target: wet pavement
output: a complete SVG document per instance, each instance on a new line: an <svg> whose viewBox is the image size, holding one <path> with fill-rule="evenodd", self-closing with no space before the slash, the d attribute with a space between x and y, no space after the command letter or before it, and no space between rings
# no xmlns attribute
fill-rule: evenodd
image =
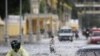
<svg viewBox="0 0 100 56"><path fill-rule="evenodd" d="M87 41L80 33L80 38L78 39L74 39L74 41L73 42L67 41L63 41L61 42L59 41L57 35L54 40L55 40L55 47L56 53L50 53L50 48L49 50L50 45L49 47L50 39L51 38L44 38L38 43L30 44L26 44L22 45L28 52L30 56L74 56L76 51L77 51L77 49L81 47L86 45L86 41ZM7 51L11 49L12 48L2 45L0 45L0 56L4 55L8 52Z"/></svg>

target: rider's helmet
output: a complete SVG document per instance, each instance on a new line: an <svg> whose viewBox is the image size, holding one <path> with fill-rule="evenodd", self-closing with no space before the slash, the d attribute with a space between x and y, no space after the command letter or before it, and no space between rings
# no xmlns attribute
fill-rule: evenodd
<svg viewBox="0 0 100 56"><path fill-rule="evenodd" d="M20 49L21 43L19 41L15 40L14 39L11 43L11 45L12 49L16 52Z"/></svg>

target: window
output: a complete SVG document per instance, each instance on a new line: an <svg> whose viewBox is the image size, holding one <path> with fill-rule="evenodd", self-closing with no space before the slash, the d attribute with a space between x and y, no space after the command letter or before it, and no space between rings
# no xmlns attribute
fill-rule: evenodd
<svg viewBox="0 0 100 56"><path fill-rule="evenodd" d="M70 33L71 31L71 29L62 29L58 32L63 33Z"/></svg>

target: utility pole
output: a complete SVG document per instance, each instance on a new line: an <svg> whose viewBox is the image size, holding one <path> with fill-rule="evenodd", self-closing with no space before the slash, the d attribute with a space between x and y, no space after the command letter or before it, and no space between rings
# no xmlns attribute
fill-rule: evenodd
<svg viewBox="0 0 100 56"><path fill-rule="evenodd" d="M37 36L36 40L39 41L40 41L40 19L39 14L37 14L38 18L37 19Z"/></svg>
<svg viewBox="0 0 100 56"><path fill-rule="evenodd" d="M5 43L9 46L10 45L8 33L7 28L8 30L8 0L5 0L5 16L6 16L5 20L5 24L4 33Z"/></svg>
<svg viewBox="0 0 100 56"><path fill-rule="evenodd" d="M32 11L33 13L32 6L32 0L30 0L30 13L31 15L29 17L29 21L28 19L29 25L29 42L32 43L33 41L33 36L32 23L32 13L33 15Z"/></svg>
<svg viewBox="0 0 100 56"><path fill-rule="evenodd" d="M44 22L43 21L44 25L45 32L44 33L44 37L47 38L47 30L46 21L47 17L45 17ZM45 15L47 15L47 0L45 2Z"/></svg>
<svg viewBox="0 0 100 56"><path fill-rule="evenodd" d="M23 29L22 25L23 27L22 20L23 20L22 13L22 0L20 0L20 18L19 22L20 20L19 28L20 26L19 33L20 31L19 35L19 39L22 44L23 44L23 40L24 42L23 38L24 40L23 35Z"/></svg>
<svg viewBox="0 0 100 56"><path fill-rule="evenodd" d="M39 11L37 14L38 18L37 19L37 36L36 40L39 41L40 41L40 22ZM38 5L38 11L39 9L40 0L37 1Z"/></svg>

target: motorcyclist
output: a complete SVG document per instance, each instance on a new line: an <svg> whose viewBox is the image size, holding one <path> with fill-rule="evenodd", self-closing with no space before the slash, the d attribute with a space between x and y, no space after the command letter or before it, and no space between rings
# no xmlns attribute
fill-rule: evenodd
<svg viewBox="0 0 100 56"><path fill-rule="evenodd" d="M80 38L79 37L78 31L76 31L75 34L76 39Z"/></svg>
<svg viewBox="0 0 100 56"><path fill-rule="evenodd" d="M19 41L15 40L14 39L11 43L11 47L12 49L8 52L6 56L29 56L29 55L24 48L21 47L21 43Z"/></svg>
<svg viewBox="0 0 100 56"><path fill-rule="evenodd" d="M87 29L86 28L85 35L87 39L89 37L91 32L89 31L91 30Z"/></svg>

